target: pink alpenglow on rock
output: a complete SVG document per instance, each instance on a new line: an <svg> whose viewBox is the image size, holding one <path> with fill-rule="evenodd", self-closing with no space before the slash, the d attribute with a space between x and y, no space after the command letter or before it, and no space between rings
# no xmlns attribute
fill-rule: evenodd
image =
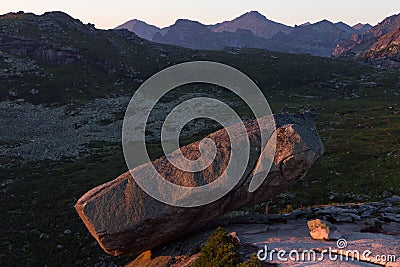
<svg viewBox="0 0 400 267"><path fill-rule="evenodd" d="M264 129L259 129L258 124L254 122L245 123L251 150L246 170L234 188L228 193L219 199L209 204L191 208L185 208L165 204L153 198L144 192L131 176L141 174L147 168L147 164L138 167L123 174L116 179L92 189L80 198L74 207L90 232L106 252L113 255L136 254L155 248L172 241L187 233L197 230L211 220L228 212L269 200L284 190L298 180L304 177L311 166L324 153L324 146L316 130L314 117L309 113L298 115L275 115L276 150L271 159L274 163L259 187L253 192L249 192L249 186L253 178L253 174L262 169L262 157L268 156L268 153L262 153L266 148L261 148L260 134ZM176 169L164 156L151 163L164 178L170 182L187 187L195 187L210 183L218 178L227 166L230 156L230 142L226 130L223 129L206 136L215 142L217 151L214 161L210 166L201 171L193 173ZM181 148L182 153L189 159L196 159L200 154L198 149L199 141Z"/></svg>

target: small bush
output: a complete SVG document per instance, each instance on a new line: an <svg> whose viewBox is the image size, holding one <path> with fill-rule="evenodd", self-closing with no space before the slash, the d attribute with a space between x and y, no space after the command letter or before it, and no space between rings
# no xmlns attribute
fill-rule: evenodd
<svg viewBox="0 0 400 267"><path fill-rule="evenodd" d="M237 239L230 235L227 231L220 227L209 237L207 242L201 249L201 254L199 258L193 263L192 267L257 267L261 266L260 262L254 255L249 261L240 263L240 257L238 251L239 243Z"/></svg>

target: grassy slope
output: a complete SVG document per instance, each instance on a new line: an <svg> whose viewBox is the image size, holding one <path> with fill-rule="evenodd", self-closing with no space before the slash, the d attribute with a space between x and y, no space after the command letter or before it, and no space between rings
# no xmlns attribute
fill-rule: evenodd
<svg viewBox="0 0 400 267"><path fill-rule="evenodd" d="M32 96L29 100L35 102L65 103L73 100L77 104L86 102L95 97L119 94L131 94L138 84L125 76L124 69L129 66L141 72L140 77L144 79L162 68L172 64L190 60L212 60L228 64L241 70L255 80L268 98L274 112L297 112L309 109L319 114L317 126L326 146L326 154L312 168L306 178L288 190L286 197L277 199L272 204L277 212L287 204L296 207L343 201L356 201L360 198L380 199L385 191L398 190L400 183L399 163L400 123L400 88L395 86L399 81L399 72L381 72L368 67L340 61L303 55L282 54L250 49L238 53L230 49L224 52L194 51L167 46L152 45L142 40L127 40L123 34L102 31L91 37L68 28L70 38L63 41L80 40L77 46L87 59L92 59L83 64L57 66L41 63L44 72L53 74L53 80L44 79L38 82L38 77L24 76L24 81L14 79L6 86L0 87L1 95L5 96L10 84L18 91L22 82L29 88L36 84L46 98L36 99ZM49 162L29 163L17 169L2 170L2 178L19 179L6 191L0 193L0 266L15 263L22 265L52 265L93 264L105 255L90 236L73 209L73 203L88 189L114 178L126 170L121 150L117 148L114 152L73 162ZM124 78L128 82L123 85L114 85L115 80ZM106 262L112 261L125 262L125 258L105 258ZM109 65L118 69L115 74L108 75ZM151 152L156 156L161 152L153 145ZM371 88L365 82L378 82L377 87ZM72 235L63 235L65 229L72 229ZM117 45L110 45L110 38L115 41ZM168 57L159 57L162 52ZM121 46L125 51L121 57ZM125 67L118 67L121 61Z"/></svg>

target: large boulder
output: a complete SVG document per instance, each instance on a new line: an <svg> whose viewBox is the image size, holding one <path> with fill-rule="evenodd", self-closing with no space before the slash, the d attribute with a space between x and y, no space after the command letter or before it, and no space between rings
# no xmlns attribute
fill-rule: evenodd
<svg viewBox="0 0 400 267"><path fill-rule="evenodd" d="M260 187L255 192L249 192L249 186L255 172L262 165L260 161L262 156L260 132L267 129L260 129L255 122L246 123L251 148L250 157L247 167L238 184L227 194L218 200L206 205L190 208L186 208L168 205L158 201L147 194L140 188L132 177L133 172L135 176L138 170L147 169L148 165L138 167L123 174L114 180L94 188L81 197L75 205L76 210L91 233L106 252L116 256L126 254L136 254L162 245L203 226L212 219L233 210L269 200L305 175L311 166L324 152L324 146L316 130L314 117L309 113L298 115L275 115L276 131L276 150L271 169ZM215 159L209 168L196 173L185 172L173 168L166 157L162 157L150 163L170 182L183 186L191 187L201 185L205 181L209 183L218 178L229 161L230 142L226 130L223 129L207 136L215 142L218 152ZM199 152L198 148L199 142L181 148L182 152L187 158L194 159L198 156Z"/></svg>

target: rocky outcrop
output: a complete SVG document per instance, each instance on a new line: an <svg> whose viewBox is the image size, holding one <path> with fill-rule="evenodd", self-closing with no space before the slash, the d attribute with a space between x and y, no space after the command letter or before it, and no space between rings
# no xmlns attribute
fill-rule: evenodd
<svg viewBox="0 0 400 267"><path fill-rule="evenodd" d="M375 42L372 45L369 49L365 51L360 54L360 59L361 59L376 63L389 67L400 67L400 28L398 28L381 37Z"/></svg>
<svg viewBox="0 0 400 267"><path fill-rule="evenodd" d="M305 175L315 160L321 156L324 150L322 142L316 130L313 117L307 113L303 115L283 115L275 117L276 125L277 147L272 167L266 178L259 188L252 193L247 192L254 172L259 168L260 152L260 139L259 130L265 131L249 121L246 125L251 147L251 152L246 171L236 186L225 196L207 205L193 208L182 208L164 204L147 195L135 182L131 176L149 167L143 165L123 174L116 179L91 190L81 197L76 204L75 208L89 230L105 251L113 255L120 255L130 253L139 253L159 246L175 239L202 226L212 219L233 210L268 200ZM211 182L219 177L219 172L225 168L229 158L230 144L224 129L207 136L215 142L218 151L213 163L206 169L200 172L192 173L174 169L164 156L151 163L169 182L185 186L197 186L203 181ZM196 157L198 142L181 148L183 154L189 158Z"/></svg>

